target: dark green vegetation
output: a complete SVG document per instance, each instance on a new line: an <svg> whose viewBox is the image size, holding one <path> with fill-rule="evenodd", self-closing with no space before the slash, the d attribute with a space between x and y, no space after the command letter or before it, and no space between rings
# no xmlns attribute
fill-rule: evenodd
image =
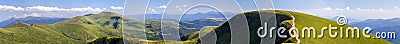
<svg viewBox="0 0 400 44"><path fill-rule="evenodd" d="M105 37L99 38L93 41L88 43L89 44L123 44L124 42L123 43L123 38L120 37L110 36L109 37Z"/></svg>

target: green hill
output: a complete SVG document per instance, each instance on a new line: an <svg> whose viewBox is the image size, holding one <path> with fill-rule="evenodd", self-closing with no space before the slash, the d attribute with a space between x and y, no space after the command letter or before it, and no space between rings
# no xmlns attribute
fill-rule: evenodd
<svg viewBox="0 0 400 44"><path fill-rule="evenodd" d="M322 34L321 33L321 28L324 27L328 27L331 23L333 27L334 26L338 27L339 25L334 21L332 21L328 19L318 17L303 13L295 12L291 11L277 10L261 10L257 11L245 12L237 15L235 16L241 15L245 15L247 19L248 25L249 23L250 39L250 44L259 44L261 38L258 37L256 33L255 33L259 26L260 28L261 26L261 25L258 13L274 13L276 16L277 26L280 27L284 27L289 28L293 22L290 22L294 19L295 25L298 28L299 32L301 32L303 27L314 27L316 31L316 35ZM338 37L336 38L330 38L327 30L324 31L324 36L321 38L300 38L301 43L304 44L389 44L391 43L385 40L381 39L379 39L363 38L361 31L360 32L360 38L340 38L339 35L342 33L337 33L339 34ZM231 43L231 37L230 26L228 22L225 22L225 23L217 27L214 28L216 29L202 29L205 30L214 30L217 36L217 44L222 44ZM200 41L199 37L198 39L199 33L192 33L192 34L184 36L183 38L189 38L186 40L183 41L201 42ZM292 43L296 42L296 40L292 38L277 38L276 37L275 42L269 42L272 43L284 43L289 42L287 43ZM209 38L214 34L210 33L201 33L204 34L208 34L206 35L200 35L200 38ZM350 27L351 26L345 25L344 28ZM335 30L332 32L337 32L340 30ZM370 34L372 37L376 37L374 35ZM228 19L231 20L236 20L234 19ZM290 17L292 16L295 18L292 18ZM287 34L288 34L288 32L284 32ZM264 14L262 15L266 15L268 14ZM300 33L299 33L300 35L299 36L302 34ZM236 16L232 17L235 18L235 17Z"/></svg>
<svg viewBox="0 0 400 44"><path fill-rule="evenodd" d="M364 36L362 36L362 30L360 30L360 38L345 38L345 35L343 35L343 38L339 37L340 35L341 34L345 34L345 32L341 33L339 31L339 28L338 30L334 30L331 32L338 32L338 36L335 38L333 38L329 37L328 31L324 31L324 36L321 38L300 38L301 42L301 43L308 44L322 44L326 43L331 44L389 44L391 43L385 40L381 39L364 38ZM318 17L303 13L295 12L290 11L276 10L277 14L281 14L292 15L296 18L295 21L296 26L299 30L299 32L303 31L299 29L302 29L304 27L314 27L316 29L316 33L317 35L321 34L321 28L324 27L328 27L330 23L332 26L339 27L340 27L336 22L328 19ZM345 25L342 27L344 28L343 30L348 27L352 27L353 26ZM370 34L372 38L373 37L377 37L372 34ZM359 29L363 29L363 27L359 27Z"/></svg>
<svg viewBox="0 0 400 44"><path fill-rule="evenodd" d="M181 40L161 40L158 38L161 32L159 31L160 27L157 23L164 20L149 19L146 23L142 20L133 19L124 17L118 14L111 12L102 12L98 14L88 14L84 16L79 16L58 22L54 24L34 24L30 25L22 22L18 22L8 27L4 28L0 28L0 43L17 44L62 44L75 44L94 43L92 44L101 43L116 43L120 44L122 39L126 43L134 44L143 43L163 43L161 44L170 43L178 43L181 41L185 44L189 44L202 43L199 37L204 38L211 37L212 33L216 33L217 37L217 43L222 44L231 43L231 37L230 26L228 22L226 22L218 26L207 26L200 31L194 32L185 36L181 37ZM260 39L255 32L257 31L256 29L262 26L260 20L266 20L264 19L259 19L260 17L257 13L275 13L276 17L276 21L277 26L282 27L293 27L290 25L294 24L299 30L301 32L302 27L315 27L317 31L316 30L316 34L321 34L320 31L322 26L329 26L330 23L333 26L338 26L335 21L330 20L318 17L307 14L296 12L280 10L262 10L258 11L254 11L241 13L235 16L244 15L247 19L250 31L250 44L255 44L260 43ZM351 38L330 38L327 32L329 31L324 31L324 38L300 38L301 43L306 44L322 44L326 43L331 44L391 44L383 39ZM292 38L276 38L273 43L279 43L286 42L291 43L297 41ZM170 26L163 29L182 29L180 28L175 28L176 26ZM175 25L178 23L169 23L167 22L162 25ZM166 31L165 33L176 33L178 32L172 31ZM144 39L145 37L151 38L153 39ZM180 36L178 35L167 35L170 36ZM348 25L345 25L344 28L349 27ZM152 26L152 28L147 28L145 27ZM295 18L294 23L289 21L293 21ZM229 20L235 20L234 18ZM286 35L289 32L285 32ZM147 36L143 34L148 34ZM294 18L291 18L292 15Z"/></svg>
<svg viewBox="0 0 400 44"><path fill-rule="evenodd" d="M122 36L121 29L122 31L121 22L122 16L119 14L114 13L110 12L102 12L98 14L89 14L84 16L80 16L65 20L58 22L54 24L34 24L30 25L25 23L19 22L5 28L0 28L0 38L1 43L19 44L21 43L44 44L48 44L52 43L57 44L65 43L72 44L81 44L89 42L98 38L109 36Z"/></svg>
<svg viewBox="0 0 400 44"><path fill-rule="evenodd" d="M79 16L51 24L34 24L30 25L25 23L19 22L12 25L6 28L0 28L0 37L5 39L0 39L2 44L3 43L36 43L40 44L49 43L54 43L58 44L63 43L80 44L85 43L103 43L105 39L103 39L112 36L112 38L124 38L125 42L126 43L130 43L135 44L140 43L140 40L146 40L145 38L152 40L163 40L159 38L161 37L160 24L150 24L153 23L158 23L163 20L164 24L162 25L177 25L177 23L174 23L170 21L164 20L150 19L145 24L144 20L139 20L131 18L128 18L116 13L110 12L102 12L98 14L88 14L83 16ZM163 29L167 29L164 33L177 33L179 32L172 31L168 31L168 29L177 29L178 26L168 26ZM152 28L146 28L144 27L147 25L152 26ZM173 35L165 34L163 35L170 36L180 36L178 35ZM159 33L154 33L154 32L158 32ZM25 39L29 39L30 40L25 40ZM142 30L146 29L146 31ZM147 34L147 36L144 35ZM173 40L176 41L178 40Z"/></svg>
<svg viewBox="0 0 400 44"><path fill-rule="evenodd" d="M79 41L67 38L68 37L65 37L60 33L49 28L54 28L52 27L46 27L50 25L46 24L39 24L30 26L29 24L21 23L23 22L18 22L11 26L6 28L1 28L0 31L0 41L3 43L15 44L26 43L34 43L38 44L49 43L84 43L84 41ZM44 28L40 27L42 26L47 26Z"/></svg>

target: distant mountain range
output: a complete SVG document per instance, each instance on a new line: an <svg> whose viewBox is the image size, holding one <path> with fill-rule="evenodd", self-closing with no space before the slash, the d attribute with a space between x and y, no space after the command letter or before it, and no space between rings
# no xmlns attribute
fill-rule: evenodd
<svg viewBox="0 0 400 44"><path fill-rule="evenodd" d="M369 19L362 21L358 22L354 22L350 23L350 25L355 26L361 28L366 27L370 27L374 30L372 30L372 34L375 34L377 32L394 32L399 33L400 31L400 18L394 18L390 19ZM400 39L384 39L387 40L396 44L400 44L400 42L398 42L396 41L400 41ZM396 35L400 35L400 34L396 34Z"/></svg>
<svg viewBox="0 0 400 44"><path fill-rule="evenodd" d="M220 25L225 22L227 21L227 19L219 18L206 18L204 19L200 19L192 21L180 21L179 24L181 28L179 31L180 31L180 36L186 35L191 33L194 32L202 30L204 27L209 26L216 26Z"/></svg>
<svg viewBox="0 0 400 44"><path fill-rule="evenodd" d="M355 19L346 17L348 21L348 23L354 22L358 22L362 20L358 19ZM339 16L336 16L331 18L328 20L336 21Z"/></svg>
<svg viewBox="0 0 400 44"><path fill-rule="evenodd" d="M0 28L3 28L11 25L17 22L23 22L29 24L52 24L56 22L68 19L69 18L54 18L44 17L40 17L28 16L30 17L20 18L14 18L14 17L7 20L2 21L1 23L0 21L1 26L0 24Z"/></svg>
<svg viewBox="0 0 400 44"><path fill-rule="evenodd" d="M186 21L191 21L200 19L209 18L224 18L226 17L228 19L238 13L226 12L220 12L210 11L212 12L200 13L190 14L186 14L183 16L176 14L178 15L163 15L164 17L164 19L168 19L179 20L179 18L183 18L185 19L180 19ZM162 14L140 14L136 15L127 15L127 17L139 19L143 19L145 17L142 15L146 15L145 19L146 18L161 19ZM221 14L224 13L224 15Z"/></svg>
<svg viewBox="0 0 400 44"><path fill-rule="evenodd" d="M136 15L128 15L128 17L132 18L141 19L146 18L145 20L146 30L152 30L150 31L145 31L147 35L146 34L147 39L152 40L162 40L162 39L166 40L175 39L179 39L177 38L162 38L161 33L162 33L166 36L183 36L189 34L193 32L200 31L201 29L202 28L206 26L216 26L223 23L224 22L229 18L235 15L235 13L229 12L218 12L212 11L210 12L202 13L186 14L182 16L180 15L163 15L164 17L162 20L161 16L162 18L162 14L145 14L145 18L144 16ZM164 29L164 32L161 32L161 29ZM161 21L163 21L163 23L161 26ZM176 35L176 33L179 33L179 35ZM162 26L163 26L163 28L159 27ZM179 27L180 28L175 28L175 27ZM175 29L179 29L180 30L175 30ZM224 13L225 15L221 14ZM178 31L180 32L175 32ZM144 37L139 37L142 38ZM178 24L179 22L179 26Z"/></svg>

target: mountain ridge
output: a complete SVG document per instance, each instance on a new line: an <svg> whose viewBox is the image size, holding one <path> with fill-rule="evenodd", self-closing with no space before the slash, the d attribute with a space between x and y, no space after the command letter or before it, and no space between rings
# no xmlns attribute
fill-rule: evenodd
<svg viewBox="0 0 400 44"><path fill-rule="evenodd" d="M355 22L350 23L350 25L357 27L370 27L374 30L370 31L374 34L376 34L376 32L399 32L400 30L399 31L400 23L399 25L400 21L400 18L393 18L389 19L368 19L363 21ZM396 41L400 41L399 39L384 39L387 40L396 44L399 44L400 42L396 42ZM396 35L400 35L400 34L396 34Z"/></svg>
<svg viewBox="0 0 400 44"><path fill-rule="evenodd" d="M0 28L0 35L2 39L0 39L1 43L15 43L13 44L22 43L30 43L43 44L48 43L46 44L53 43L59 44L63 43L76 44L81 44L89 42L98 38L109 36L118 36L122 37L121 28L122 30L121 23L119 22L123 22L121 20L122 15L110 12L104 12L94 15L79 16L72 18L60 21L56 23L52 24L29 24L22 22L18 22L9 27L5 28ZM113 23L108 23L104 23L108 21ZM101 25L103 24L107 24L108 25ZM121 17L119 18L116 17ZM116 26L115 25L119 25L117 26Z"/></svg>
<svg viewBox="0 0 400 44"><path fill-rule="evenodd" d="M7 20L5 20L1 22L0 23L1 24L3 25L0 25L1 28L7 27L17 22L23 22L29 24L52 24L57 22L60 21L67 19L69 18L55 18L45 17L41 17L27 16L29 17L21 18L17 18L13 17Z"/></svg>

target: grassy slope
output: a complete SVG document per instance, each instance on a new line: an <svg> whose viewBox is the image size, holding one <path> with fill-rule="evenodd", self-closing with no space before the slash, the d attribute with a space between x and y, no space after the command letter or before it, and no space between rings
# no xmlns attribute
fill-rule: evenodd
<svg viewBox="0 0 400 44"><path fill-rule="evenodd" d="M196 40L198 40L201 39L197 37L202 36L206 36L206 33L210 33L211 32L219 26L206 26L200 31L198 31L188 35L185 36L189 37L187 38L191 40L187 40L183 42L193 43L197 43L200 42Z"/></svg>
<svg viewBox="0 0 400 44"><path fill-rule="evenodd" d="M333 38L329 37L328 30L327 30L323 32L325 33L324 34L323 38L300 38L301 42L301 43L308 44L327 44L325 43L332 44L389 44L391 43L387 41L382 39L375 39L363 38L361 31L360 32L360 38L345 38L345 35L343 35L343 38L338 37L340 36L339 30L333 31L334 32L338 32L338 36L337 38ZM328 27L330 23L332 26L339 27L339 25L334 21L332 21L328 19L318 17L303 13L289 11L277 10L278 11L274 11L278 14L288 14L292 15L296 18L295 20L296 26L299 30L300 33L302 30L303 27L314 27L316 29L316 33L317 35L321 34L321 28L324 27ZM351 26L346 25L342 27L346 28ZM374 36L375 35L369 34L372 36ZM308 35L307 33L304 34ZM345 34L345 32L342 33ZM301 32L300 34L301 37ZM360 29L362 29L361 27ZM346 29L342 29L344 30Z"/></svg>
<svg viewBox="0 0 400 44"><path fill-rule="evenodd" d="M110 18L115 16L122 17L118 14L117 14L110 12L103 12L99 14L94 14L85 16L81 16L58 22L54 24L36 24L30 25L23 23L20 22L6 28L0 28L0 42L3 43L51 43L57 43L55 44L65 43L78 44L76 43L82 44L96 39L99 38L107 36L121 36L121 27L120 25L122 25L120 20L112 19ZM114 22L119 22L115 24L120 26L115 29ZM108 24L104 22L108 22L106 21L111 22Z"/></svg>
<svg viewBox="0 0 400 44"><path fill-rule="evenodd" d="M321 28L324 26L328 27L330 23L332 26L336 26L337 28L338 24L334 21L331 21L331 20L314 16L307 14L296 12L280 10L260 10L252 13L263 12L275 12L276 14L283 15L291 16L292 15L296 18L295 23L296 23L296 27L300 30L298 31L301 32L302 27L314 27L316 30L316 35L322 34L321 33ZM361 37L365 37L360 34L360 38L341 38L340 39L338 34L338 38L330 38L327 29L325 32L324 30L324 34L323 38L300 38L302 44L389 44L391 43L387 41L382 39L373 39L363 38ZM196 42L196 40L199 41L199 40L196 35L200 34L198 33L193 33L189 35L185 35L190 39L185 41L186 42ZM223 26L225 25L221 25L218 27L214 27L214 29L202 29L205 30L210 30L221 29L225 28ZM344 28L348 27L348 25L345 25ZM291 23L290 20L285 21ZM332 31L334 32L338 32L338 30L336 31ZM372 36L375 36L371 34L369 34ZM253 15L254 14L250 14L248 15ZM206 36L202 36L200 37L204 37ZM344 35L343 35L343 37L346 36ZM224 36L227 37L229 36ZM249 14L245 14L247 15ZM360 32L362 32L361 30ZM204 32L203 34L205 34ZM337 33L339 34L341 33ZM342 33L344 34L346 33ZM290 38L289 40L291 40Z"/></svg>
<svg viewBox="0 0 400 44"><path fill-rule="evenodd" d="M98 41L107 36L112 36L110 35L118 36L122 36L118 34L122 31L117 31L121 29L120 28L116 29L113 29L113 22L120 22L122 21L108 20L104 20L115 15L108 15L114 13L110 13L104 12L107 14L100 14L100 16L95 15L83 16L77 17L54 24L35 24L30 26L30 25L22 23L17 23L12 26L5 28L0 28L0 38L1 43L85 43L91 41L96 41L99 37ZM321 34L319 33L321 26L327 26L330 24L334 25L332 26L337 26L336 22L310 15L296 12L284 11L275 11L279 14L285 14L289 13L295 16L296 18L296 25L300 30L301 28L299 27L310 26L315 27L317 30L317 34ZM325 36L322 38L315 39L307 38L303 38L301 39L302 43L303 43L309 44L307 43L317 44L327 43L334 44L339 44L343 43L350 44L373 43L390 43L382 39L368 39L362 38L358 39L352 38L347 39L337 38L329 38L326 30L325 32ZM128 42L129 41L130 41L134 43L145 42L150 42L159 41L157 40L153 40L139 41L143 39L131 38L126 38ZM140 25L145 25L140 22L133 19L124 19L128 22L123 22L126 23L137 23ZM127 31L129 30L133 31L143 31L141 30L135 30L138 29L143 29L139 27L141 26L129 26L134 28L127 28L128 30L123 30ZM190 35L192 40L183 41L184 43L186 42L191 43L196 42L196 38L192 35ZM107 21L112 22L108 25L102 25ZM272 10L263 10L260 12L267 12ZM203 29L206 30L212 30L212 28L216 28L218 27L213 27L210 29ZM173 42L176 40L169 40L169 42ZM136 35L134 34L126 34L129 35ZM123 25L120 23L118 23L118 25ZM204 35L199 35L202 36ZM359 36L362 37L364 36Z"/></svg>
<svg viewBox="0 0 400 44"><path fill-rule="evenodd" d="M2 39L0 39L2 43L38 43L36 44L43 43L83 43L85 42L73 40L63 36L62 34L58 32L53 30L55 28L48 24L41 24L43 25L36 24L32 26L29 25L24 23L18 22L20 23L17 23L12 26L5 28L1 28L0 31L1 31L0 34ZM45 26L47 27L42 27Z"/></svg>

